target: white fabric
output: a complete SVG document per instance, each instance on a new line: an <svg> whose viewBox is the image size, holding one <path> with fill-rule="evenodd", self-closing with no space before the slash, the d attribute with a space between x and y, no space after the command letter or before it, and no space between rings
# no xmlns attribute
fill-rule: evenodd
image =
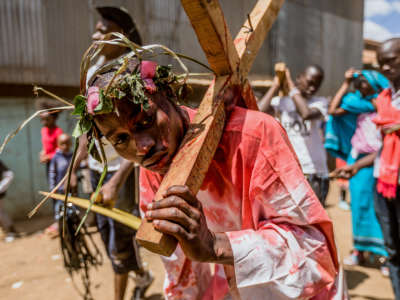
<svg viewBox="0 0 400 300"><path fill-rule="evenodd" d="M10 170L8 170L3 172L1 181L0 182L0 194L5 193L10 185L14 177L14 175L12 171Z"/></svg>
<svg viewBox="0 0 400 300"><path fill-rule="evenodd" d="M113 172L118 170L122 161L122 159L114 149L109 141L104 137L102 137L101 140L105 153L107 159L108 171L109 172ZM103 164L99 162L90 155L89 156L88 161L88 165L90 169L96 171L100 173L102 172L104 168ZM95 143L99 153L101 153L99 145L96 139Z"/></svg>
<svg viewBox="0 0 400 300"><path fill-rule="evenodd" d="M296 109L295 103L293 101L290 97L273 97L271 104L278 112L278 118L282 125L285 129L301 164L302 168L304 174L315 174L323 176L328 176L327 160L326 153L323 146L322 125L328 114L328 100L323 97L314 97L309 100L308 103L309 108L315 108L319 110L324 118L303 121Z"/></svg>

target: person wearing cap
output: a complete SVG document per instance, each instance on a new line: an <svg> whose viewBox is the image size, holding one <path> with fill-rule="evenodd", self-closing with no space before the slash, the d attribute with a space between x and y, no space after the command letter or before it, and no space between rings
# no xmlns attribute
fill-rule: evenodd
<svg viewBox="0 0 400 300"><path fill-rule="evenodd" d="M100 215L96 215L97 225L113 267L114 275L114 300L124 300L129 271L134 271L135 288L133 294L132 300L143 299L145 292L154 279L150 272L143 268L138 248L134 238L135 232L127 227L107 217ZM134 164L120 157L107 140L103 136L102 141L108 164L108 172L103 186L100 191L102 201L106 205L114 203L117 208L132 212L138 211L137 206L134 202L135 197L134 186ZM129 13L123 8L105 6L107 7L95 7L101 18L97 23L92 38L95 41L106 39L106 34L113 32L119 32L125 35L133 42L140 45L142 44L140 35ZM111 45L105 45L97 61L89 68L87 76L89 81L98 68L110 61L126 53L128 48ZM104 166L89 154L88 162L93 190L97 187ZM81 154L74 165L77 169L80 162L87 154L87 139L84 135L80 140L80 150ZM76 175L74 173L72 187L77 185Z"/></svg>

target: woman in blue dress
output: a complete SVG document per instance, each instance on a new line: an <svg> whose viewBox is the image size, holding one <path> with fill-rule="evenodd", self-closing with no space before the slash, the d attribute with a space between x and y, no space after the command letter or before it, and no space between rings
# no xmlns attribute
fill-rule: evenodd
<svg viewBox="0 0 400 300"><path fill-rule="evenodd" d="M374 202L375 179L373 175L373 166L358 169L354 163L368 154L376 152L380 149L380 132L372 121L376 113L374 102L381 91L389 86L388 80L378 72L365 70L358 72L350 68L345 74L345 80L330 104L329 111L330 115L326 126L325 147L332 156L341 158L347 162L347 166L341 169L335 170L334 175L339 176L347 176L351 169L350 190L354 249L349 257L345 259L343 263L352 265L361 264L365 261L365 253L368 252L379 257L387 257L384 245L382 231L375 215ZM347 92L352 84L355 92Z"/></svg>

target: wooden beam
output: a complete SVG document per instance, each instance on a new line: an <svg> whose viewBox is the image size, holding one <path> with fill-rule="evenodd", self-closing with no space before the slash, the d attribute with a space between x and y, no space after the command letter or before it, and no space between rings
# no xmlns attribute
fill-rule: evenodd
<svg viewBox="0 0 400 300"><path fill-rule="evenodd" d="M123 224L135 230L138 229L141 223L141 219L127 212L114 208L111 209L94 204L93 203L91 210L92 211L111 218L122 224ZM89 200L76 197L68 197L68 201L75 205L85 209L89 207L90 202ZM65 195L59 194L52 194L51 197L52 198L63 201L65 200ZM51 194L47 192L39 191L39 194L46 196Z"/></svg>
<svg viewBox="0 0 400 300"><path fill-rule="evenodd" d="M186 185L195 196L198 192L211 162L223 131L225 120L224 102L216 101L222 89L228 84L229 76L220 76L211 85L205 95L203 100L193 121L190 125L180 149L173 159L171 166L164 178L155 196L155 201L162 199L163 194L171 185ZM170 256L175 249L177 242L173 237L161 233L154 229L150 222L144 220L136 235L137 241L149 250L164 256Z"/></svg>
<svg viewBox="0 0 400 300"><path fill-rule="evenodd" d="M186 185L195 196L203 181L218 145L223 131L225 120L225 107L222 101L224 90L231 85L241 85L241 90L243 101L248 108L258 109L255 97L246 76L267 32L275 19L278 12L283 0L269 0L267 6L263 5L264 1L260 0L250 17L254 19L255 26L254 31L247 35L248 40L243 48L241 41L234 45L220 6L218 0L180 0L190 20L211 67L217 76L203 98L198 111L182 143L181 147L175 157L155 196L155 201L162 199L162 195L171 185ZM144 220L136 235L138 242L149 250L165 256L171 255L176 248L177 242L173 237L160 233L153 227L151 222ZM238 55L237 46L243 52ZM246 61L241 63L240 56ZM267 25L267 29L260 28Z"/></svg>
<svg viewBox="0 0 400 300"><path fill-rule="evenodd" d="M287 96L289 92L289 90L286 79L286 67L285 63L281 62L275 64L275 74L278 76L280 84L279 95L280 97Z"/></svg>
<svg viewBox="0 0 400 300"><path fill-rule="evenodd" d="M240 59L240 73L242 77L247 77L259 50L261 47L266 37L277 17L284 0L258 0L258 1L248 18L236 37L234 42Z"/></svg>
<svg viewBox="0 0 400 300"><path fill-rule="evenodd" d="M218 0L181 0L182 5L195 31L200 44L206 56L210 66L217 76L231 74L239 67L239 58L237 54L235 46L233 43L232 38L225 21L222 10Z"/></svg>

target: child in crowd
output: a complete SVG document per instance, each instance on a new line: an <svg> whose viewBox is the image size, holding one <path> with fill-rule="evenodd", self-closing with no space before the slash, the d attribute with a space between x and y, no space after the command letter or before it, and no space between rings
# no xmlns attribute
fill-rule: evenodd
<svg viewBox="0 0 400 300"><path fill-rule="evenodd" d="M321 128L327 116L328 100L324 97L320 97L314 96L321 86L324 76L323 69L317 65L309 65L303 72L299 74L294 82L288 69L286 69L286 76L285 80L289 88L289 95L285 97L273 97L279 90L281 86L279 78L275 76L273 85L259 102L259 109L264 112L270 112L272 108L285 129L300 162L303 172L322 204L325 205L325 200L328 193L329 185L327 162L326 152L323 147L323 137L321 132Z"/></svg>
<svg viewBox="0 0 400 300"><path fill-rule="evenodd" d="M12 220L10 218L3 208L3 203L2 199L4 199L6 192L14 177L13 171L9 170L0 160L0 224L5 232L6 235L5 240L7 242L11 242L15 239L16 233Z"/></svg>
<svg viewBox="0 0 400 300"><path fill-rule="evenodd" d="M53 190L55 187L62 179L68 171L68 167L72 158L72 152L70 151L71 145L71 139L69 135L63 133L57 137L57 148L55 153L49 164L49 184L50 190ZM53 204L54 214L55 219L58 220L59 216L60 209L62 205L62 201L58 200L54 200ZM57 193L64 194L65 192L64 183L57 189Z"/></svg>
<svg viewBox="0 0 400 300"><path fill-rule="evenodd" d="M63 133L62 129L57 126L56 121L59 113L42 112L40 115L41 122L43 126L41 130L42 145L42 149L39 154L40 162L47 165L46 166L48 172L49 163L56 151L57 147L57 138Z"/></svg>

